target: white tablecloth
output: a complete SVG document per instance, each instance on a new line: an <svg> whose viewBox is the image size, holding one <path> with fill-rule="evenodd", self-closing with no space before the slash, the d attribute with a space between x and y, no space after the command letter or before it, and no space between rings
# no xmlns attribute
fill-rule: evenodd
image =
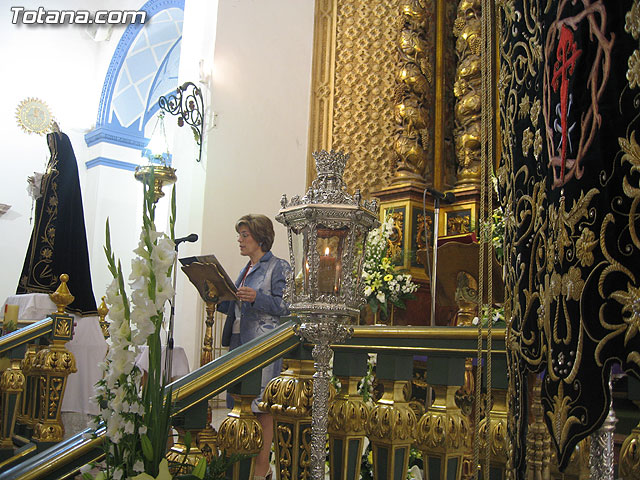
<svg viewBox="0 0 640 480"><path fill-rule="evenodd" d="M173 350L172 367L172 378L175 379L179 378L189 373L190 371L187 357L183 347L178 346L174 346ZM135 361L139 368L146 372L148 371L148 347L144 345L141 352ZM166 346L162 345L162 358L163 372L164 370L164 366L166 350Z"/></svg>
<svg viewBox="0 0 640 480"><path fill-rule="evenodd" d="M89 398L94 395L93 385L103 376L98 364L103 361L107 351L107 344L102 333L97 316L82 317L73 315L75 320L74 338L66 344L68 350L74 355L78 371L68 377L67 385L62 404L62 411L92 414L98 414L97 406L90 402ZM56 307L47 294L34 293L7 297L5 304L19 305L18 320L37 321L56 311Z"/></svg>

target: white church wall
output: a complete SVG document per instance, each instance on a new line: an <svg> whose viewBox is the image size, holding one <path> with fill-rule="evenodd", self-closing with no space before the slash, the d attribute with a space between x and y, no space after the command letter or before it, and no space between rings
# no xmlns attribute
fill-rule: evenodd
<svg viewBox="0 0 640 480"><path fill-rule="evenodd" d="M207 253L202 250L202 242L205 180L207 175L206 138L205 134L202 157L200 161L196 161L199 151L189 126L176 127L176 117L166 115L166 125L172 129L168 133L172 143L173 165L176 169L178 178L176 189L177 208L176 237L182 237L194 232L200 236L196 243L182 243L179 247L179 258ZM205 108L205 116L211 112L210 100L211 96L209 80L206 76L206 71L213 60L217 21L218 1L204 0L186 0L180 67L178 85L188 81L192 82L200 88L203 96ZM196 290L183 273L178 269L176 288L176 315L174 332L175 344L185 349L192 370L199 366L203 325L203 304ZM205 117L205 130L210 120Z"/></svg>
<svg viewBox="0 0 640 480"><path fill-rule="evenodd" d="M174 152L175 161L190 166L193 173L185 186L183 168L178 168L178 199L188 193L191 203L178 213L178 223L183 234L194 232L200 235L199 243L180 246L180 256L215 253L233 279L247 260L239 255L234 226L237 219L247 213L263 213L273 219L280 206L279 201L282 194L303 193L305 186L313 26L313 3L296 0L274 0L267 2L252 0L219 0L217 26L214 32L209 20L212 7L204 0L186 0L180 82L201 78L209 116L203 161L200 166ZM202 303L183 274L178 276L177 319L175 334L176 343L186 348L192 369L199 365L202 331ZM289 259L285 229L274 221L276 240L273 250L276 255ZM211 117L215 111L215 127Z"/></svg>
<svg viewBox="0 0 640 480"><path fill-rule="evenodd" d="M209 133L208 163L204 207L203 250L215 253L234 279L248 259L240 256L234 226L237 219L247 213L262 213L273 219L280 208L280 198L283 193L290 195L304 192L305 184L313 30L313 2L296 0L250 1L220 0L217 35L212 81L212 107L217 115L217 126ZM285 228L274 221L277 236L272 251L279 257L289 259Z"/></svg>

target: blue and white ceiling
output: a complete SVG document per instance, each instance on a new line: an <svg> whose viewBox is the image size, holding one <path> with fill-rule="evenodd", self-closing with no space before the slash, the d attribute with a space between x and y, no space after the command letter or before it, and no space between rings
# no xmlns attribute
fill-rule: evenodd
<svg viewBox="0 0 640 480"><path fill-rule="evenodd" d="M145 24L129 25L123 34L111 60L104 82L95 129L84 136L88 146L104 142L141 150L147 145L148 140L144 135L145 126L158 110L157 102L159 97L174 92L178 84L178 74L184 13L184 0L150 0L140 9L147 12L147 20ZM101 164L128 168L100 157L87 162L87 168Z"/></svg>

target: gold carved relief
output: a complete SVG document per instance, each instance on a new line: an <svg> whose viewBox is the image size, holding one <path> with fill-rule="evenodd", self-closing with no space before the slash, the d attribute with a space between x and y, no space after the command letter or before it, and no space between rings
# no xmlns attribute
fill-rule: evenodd
<svg viewBox="0 0 640 480"><path fill-rule="evenodd" d="M253 395L237 395L233 394L234 401L234 408L227 416L220 426L218 437L220 449L232 453L256 454L261 448L263 442L262 435L262 428L254 413L251 410L251 403L255 396Z"/></svg>
<svg viewBox="0 0 640 480"><path fill-rule="evenodd" d="M396 162L393 183L400 184L408 183L423 187L428 165L428 160L433 156L432 139L428 128L432 122L426 99L433 82L433 63L426 39L427 25L427 15L426 2L422 0L400 0L399 30L397 36L398 57L396 81L394 96L394 117L397 128L394 144Z"/></svg>
<svg viewBox="0 0 640 480"><path fill-rule="evenodd" d="M268 383L263 393L263 400L259 404L259 409L272 413L274 420L276 467L280 479L287 480L310 478L310 456L311 412L313 392L313 374L315 370L313 360L306 360L284 359L284 370L280 376L273 379Z"/></svg>
<svg viewBox="0 0 640 480"><path fill-rule="evenodd" d="M402 381L378 380L384 385L384 392L382 398L378 401L369 414L366 428L368 436L372 443L388 444L409 442L413 443L417 421L415 414L408 404L410 386L410 382Z"/></svg>
<svg viewBox="0 0 640 480"><path fill-rule="evenodd" d="M456 126L454 134L457 163L457 185L480 184L480 167L481 145L480 141L481 123L481 86L482 82L481 61L481 0L461 0L458 6L458 13L454 26L454 33L457 38L456 45L456 50L458 61L454 91L456 98L455 116Z"/></svg>
<svg viewBox="0 0 640 480"><path fill-rule="evenodd" d="M396 0L316 0L314 55L312 71L312 90L309 153L322 149L334 149L352 153L343 178L352 190L359 188L364 197L369 197L371 192L389 184L393 171L393 154L391 142L396 128L392 96L397 68L396 48L398 31L397 22L400 2ZM310 153L307 171L311 173L306 180L310 183L314 170Z"/></svg>
<svg viewBox="0 0 640 480"><path fill-rule="evenodd" d="M402 262L403 260L402 256L404 248L404 236L405 210L388 210L387 216L393 218L394 222L393 230L388 240L389 256L392 262Z"/></svg>

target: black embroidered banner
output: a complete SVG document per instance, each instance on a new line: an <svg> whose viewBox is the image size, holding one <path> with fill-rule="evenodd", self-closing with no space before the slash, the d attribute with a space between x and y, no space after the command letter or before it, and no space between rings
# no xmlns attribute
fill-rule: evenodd
<svg viewBox="0 0 640 480"><path fill-rule="evenodd" d="M600 426L608 413L610 398L608 382L611 365L617 362L628 372L640 377L640 240L639 236L640 170L639 122L640 88L640 6L630 0L511 0L500 4L501 48L499 87L503 157L498 173L505 212L506 317L512 319L509 328L509 360L511 421L509 428L515 448L515 466L522 471L527 420L526 372L544 372L542 396L546 422L558 452L559 465L564 469L577 443Z"/></svg>

